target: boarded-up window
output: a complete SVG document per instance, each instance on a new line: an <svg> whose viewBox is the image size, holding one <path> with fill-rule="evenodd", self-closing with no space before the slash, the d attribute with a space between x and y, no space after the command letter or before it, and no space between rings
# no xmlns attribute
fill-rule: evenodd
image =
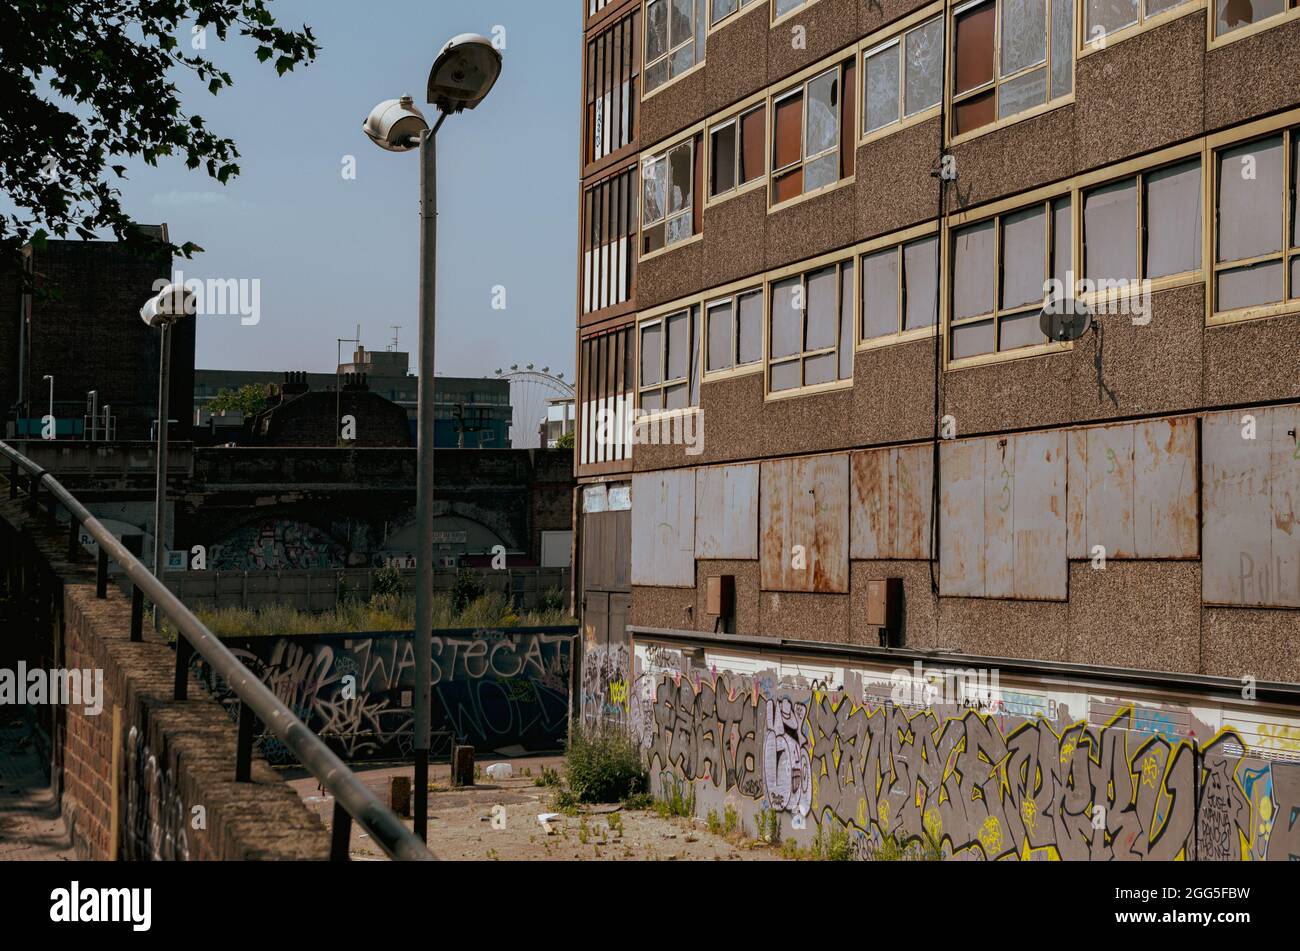
<svg viewBox="0 0 1300 951"><path fill-rule="evenodd" d="M701 137L697 136L642 161L642 255L681 241L697 233L695 211L695 163Z"/></svg>
<svg viewBox="0 0 1300 951"><path fill-rule="evenodd" d="M929 557L931 534L933 451L929 445L903 448L864 451L851 453L851 558L856 559L924 559Z"/></svg>
<svg viewBox="0 0 1300 951"><path fill-rule="evenodd" d="M758 559L758 524L759 464L707 467L696 470L696 517L695 556L702 559Z"/></svg>
<svg viewBox="0 0 1300 951"><path fill-rule="evenodd" d="M852 159L841 154L841 124L844 105L841 101L842 71L853 69L850 61L811 78L792 91L783 94L774 100L771 195L771 203L776 204L831 184L853 171L843 166Z"/></svg>
<svg viewBox="0 0 1300 951"><path fill-rule="evenodd" d="M849 485L847 453L761 462L760 517L760 570L762 590L848 593Z"/></svg>
<svg viewBox="0 0 1300 951"><path fill-rule="evenodd" d="M694 587L695 471L690 469L634 474L632 484L632 585Z"/></svg>
<svg viewBox="0 0 1300 951"><path fill-rule="evenodd" d="M1135 279L1138 273L1137 252L1137 179L1128 179L1091 190L1084 196L1084 246L1085 276L1092 281L1129 281Z"/></svg>
<svg viewBox="0 0 1300 951"><path fill-rule="evenodd" d="M774 392L852 378L853 261L845 261L772 284L771 341L768 390Z"/></svg>
<svg viewBox="0 0 1300 951"><path fill-rule="evenodd" d="M761 105L713 127L710 131L710 196L714 197L725 194L760 177L764 171L763 163L766 107Z"/></svg>
<svg viewBox="0 0 1300 951"><path fill-rule="evenodd" d="M1208 603L1266 607L1300 607L1300 441L1300 406L1254 408L1206 415L1202 423L1202 465L1205 550L1202 557L1203 600Z"/></svg>
<svg viewBox="0 0 1300 951"><path fill-rule="evenodd" d="M1100 547L1107 559L1196 558L1199 549L1197 512L1196 421L1192 416L1074 430L1069 433L1069 557L1090 560Z"/></svg>
<svg viewBox="0 0 1300 951"><path fill-rule="evenodd" d="M583 215L583 274L582 309L584 314L625 303L631 296L635 272L635 252L637 168L633 166L589 188L584 192Z"/></svg>
<svg viewBox="0 0 1300 951"><path fill-rule="evenodd" d="M579 402L578 433L579 465L589 465L630 459L632 450L631 429L634 393L633 366L635 347L632 327L626 327L615 331L583 339L580 352L579 380L576 395Z"/></svg>
<svg viewBox="0 0 1300 951"><path fill-rule="evenodd" d="M726 298L709 302L706 307L708 323L707 334L706 369L712 372L758 362L761 358L762 288L754 288Z"/></svg>
<svg viewBox="0 0 1300 951"><path fill-rule="evenodd" d="M656 89L672 78L680 75L705 59L706 23L706 0L649 0L646 6L644 85L647 93Z"/></svg>
<svg viewBox="0 0 1300 951"><path fill-rule="evenodd" d="M953 135L971 131L1003 118L1011 117L1069 93L1072 88L1073 44L1073 3L1066 0L987 0L963 5L954 12Z"/></svg>
<svg viewBox="0 0 1300 951"><path fill-rule="evenodd" d="M1065 501L1066 489L1066 434L1061 431L942 443L941 467L940 593L945 596L1061 600L1067 597L1067 577Z"/></svg>
<svg viewBox="0 0 1300 951"><path fill-rule="evenodd" d="M948 359L958 360L993 352L1003 352L1046 343L1038 318L1054 277L1069 268L1071 240L1068 196L1023 208L954 231L952 269L952 317Z"/></svg>
<svg viewBox="0 0 1300 951"><path fill-rule="evenodd" d="M588 42L586 68L586 162L595 162L631 144L634 138L634 115L639 103L638 68L636 53L639 12L635 10Z"/></svg>
<svg viewBox="0 0 1300 951"><path fill-rule="evenodd" d="M1275 303L1300 294L1287 270L1294 269L1296 238L1288 215L1295 201L1293 188L1286 183L1284 171L1286 150L1294 147L1298 132L1292 130L1216 152L1215 311L1222 312Z"/></svg>
<svg viewBox="0 0 1300 951"><path fill-rule="evenodd" d="M862 340L873 340L932 325L937 322L937 238L925 237L864 256L862 260L862 291L863 307L861 327Z"/></svg>
<svg viewBox="0 0 1300 951"><path fill-rule="evenodd" d="M1196 270L1201 267L1202 236L1201 213L1202 200L1201 163L1198 158L1144 174L1144 210L1146 222L1145 277L1154 278Z"/></svg>

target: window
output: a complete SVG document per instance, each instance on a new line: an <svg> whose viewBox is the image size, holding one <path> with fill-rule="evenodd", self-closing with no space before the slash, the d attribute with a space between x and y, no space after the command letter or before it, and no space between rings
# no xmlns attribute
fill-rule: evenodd
<svg viewBox="0 0 1300 951"><path fill-rule="evenodd" d="M1144 22L1152 17L1182 5L1191 0L1085 0L1084 11L1084 42L1092 43L1123 28Z"/></svg>
<svg viewBox="0 0 1300 951"><path fill-rule="evenodd" d="M851 379L853 366L852 320L854 291L854 262L846 261L772 283L771 288L771 312L768 390L772 393Z"/></svg>
<svg viewBox="0 0 1300 951"><path fill-rule="evenodd" d="M1293 10L1300 9L1300 3L1295 0L1214 0L1215 18L1214 25L1216 37L1221 37L1246 27L1284 14L1288 8Z"/></svg>
<svg viewBox="0 0 1300 951"><path fill-rule="evenodd" d="M634 137L633 115L637 98L637 75L635 54L637 13L632 13L588 43L586 71L586 109L587 125L585 162L594 162L629 145Z"/></svg>
<svg viewBox="0 0 1300 951"><path fill-rule="evenodd" d="M763 293L760 287L725 298L709 302L705 307L707 324L706 372L714 372L757 363L762 360L762 323Z"/></svg>
<svg viewBox="0 0 1300 951"><path fill-rule="evenodd" d="M862 258L862 298L863 304L861 336L864 341L874 341L934 325L937 319L937 237L929 236L876 251Z"/></svg>
<svg viewBox="0 0 1300 951"><path fill-rule="evenodd" d="M585 190L583 209L583 270L582 313L589 313L630 300L635 270L635 239L637 168L633 166Z"/></svg>
<svg viewBox="0 0 1300 951"><path fill-rule="evenodd" d="M692 306L659 318L643 321L640 326L640 375L639 392L641 409L646 412L679 409L698 405L699 372L699 306Z"/></svg>
<svg viewBox="0 0 1300 951"><path fill-rule="evenodd" d="M629 407L633 388L633 329L629 326L602 335L583 338L581 345L581 362L576 396L579 401L580 437L579 464L585 465L630 459L631 445L626 432L629 416L626 411ZM503 405L508 402L504 397L492 397L489 402Z"/></svg>
<svg viewBox="0 0 1300 951"><path fill-rule="evenodd" d="M1049 278L1065 283L1071 265L1071 205L1068 196L997 216L953 231L952 300L949 352L951 361L1048 343L1038 324Z"/></svg>
<svg viewBox="0 0 1300 951"><path fill-rule="evenodd" d="M757 0L709 0L711 6L710 25L715 25L744 7L749 6Z"/></svg>
<svg viewBox="0 0 1300 951"><path fill-rule="evenodd" d="M956 9L953 14L953 102L952 135L959 135L1018 114L1071 93L1073 75L1073 0L977 0Z"/></svg>
<svg viewBox="0 0 1300 951"><path fill-rule="evenodd" d="M647 254L691 237L695 233L696 217L695 168L696 139L690 139L642 161L642 255Z"/></svg>
<svg viewBox="0 0 1300 951"><path fill-rule="evenodd" d="M773 14L774 18L778 18L803 6L808 0L773 0Z"/></svg>
<svg viewBox="0 0 1300 951"><path fill-rule="evenodd" d="M1216 156L1216 213L1214 295L1214 312L1224 312L1300 298L1300 218L1296 214L1296 193L1300 160L1300 130L1295 129L1217 151Z"/></svg>
<svg viewBox="0 0 1300 951"><path fill-rule="evenodd" d="M854 68L851 61L824 71L775 99L773 109L772 167L771 201L774 205L830 185L853 173L853 136L841 137L841 124L847 116L852 129ZM840 88L848 91L841 102ZM841 73L846 81L841 88Z"/></svg>
<svg viewBox="0 0 1300 951"><path fill-rule="evenodd" d="M943 18L937 17L869 51L864 54L864 113L863 133L870 133L911 117L939 104L943 86Z"/></svg>
<svg viewBox="0 0 1300 951"><path fill-rule="evenodd" d="M649 0L646 7L644 87L646 93L651 92L704 60L706 31L704 21L706 0Z"/></svg>
<svg viewBox="0 0 1300 951"><path fill-rule="evenodd" d="M717 197L758 179L765 173L764 155L765 151L765 105L760 105L712 128L710 132L710 197Z"/></svg>
<svg viewBox="0 0 1300 951"><path fill-rule="evenodd" d="M1095 290L1114 286L1119 282L1166 277L1201 268L1201 164L1199 158L1139 174L1083 192L1083 273Z"/></svg>

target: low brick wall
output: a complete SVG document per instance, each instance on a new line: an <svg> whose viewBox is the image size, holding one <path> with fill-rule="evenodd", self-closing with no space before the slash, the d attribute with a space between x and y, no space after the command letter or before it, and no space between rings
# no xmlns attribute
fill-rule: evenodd
<svg viewBox="0 0 1300 951"><path fill-rule="evenodd" d="M26 593L38 606L34 616L48 618L61 668L103 670L102 711L92 716L79 704L63 707L55 742L55 770L61 773L62 807L79 856L96 860L126 859L157 860L328 859L329 838L320 820L264 760L254 758L250 783L234 782L236 728L219 703L208 696L196 678L191 677L188 702L172 700L175 652L154 632L146 616L143 642L130 642L130 600L111 585L106 600L95 599L93 566L67 562L65 528L54 532L27 516L18 502L0 503L3 558L21 560Z"/></svg>

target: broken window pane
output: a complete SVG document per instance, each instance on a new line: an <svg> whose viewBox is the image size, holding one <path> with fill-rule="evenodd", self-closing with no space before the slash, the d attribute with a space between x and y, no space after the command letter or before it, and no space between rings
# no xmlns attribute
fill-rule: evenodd
<svg viewBox="0 0 1300 951"><path fill-rule="evenodd" d="M992 81L994 77L994 31L996 15L995 3L990 2L982 6L967 10L954 16L955 34L954 95L976 88Z"/></svg>
<svg viewBox="0 0 1300 951"><path fill-rule="evenodd" d="M653 0L646 6L646 62L652 62L658 59L668 51L668 0Z"/></svg>
<svg viewBox="0 0 1300 951"><path fill-rule="evenodd" d="M1002 77L1009 76L1046 60L1046 35L1047 27L1046 0L1002 0L1000 67Z"/></svg>
<svg viewBox="0 0 1300 951"><path fill-rule="evenodd" d="M664 83L668 77L668 59L664 58L647 67L644 72L644 78L646 93L652 91Z"/></svg>
<svg viewBox="0 0 1300 951"><path fill-rule="evenodd" d="M838 100L837 93L838 79L837 70L832 70L815 78L808 83L808 101L805 157L811 157L838 145ZM809 190L816 186L808 185Z"/></svg>
<svg viewBox="0 0 1300 951"><path fill-rule="evenodd" d="M839 175L839 155L833 152L807 163L804 170L804 191L809 191L837 182Z"/></svg>
<svg viewBox="0 0 1300 951"><path fill-rule="evenodd" d="M797 277L775 283L772 287L772 310L771 357L778 358L798 353L801 349L802 319L803 288L801 279Z"/></svg>
<svg viewBox="0 0 1300 951"><path fill-rule="evenodd" d="M693 143L688 142L674 148L668 153L669 175L668 213L673 214L692 206L693 196Z"/></svg>
<svg viewBox="0 0 1300 951"><path fill-rule="evenodd" d="M662 325L657 321L652 324L642 326L640 350L641 362L640 385L645 386L655 385L661 382L662 340Z"/></svg>
<svg viewBox="0 0 1300 951"><path fill-rule="evenodd" d="M865 132L871 132L899 119L899 46L895 44L868 57L865 64L866 93Z"/></svg>
<svg viewBox="0 0 1300 951"><path fill-rule="evenodd" d="M1001 291L1001 308L1008 309L1042 300L1044 296L1044 272L1046 257L1045 241L1046 237L1045 208L1041 206L1005 215L1002 219L1002 237L1003 277Z"/></svg>
<svg viewBox="0 0 1300 951"><path fill-rule="evenodd" d="M731 122L713 131L711 137L711 194L715 196L731 190L735 186L737 122Z"/></svg>
<svg viewBox="0 0 1300 951"><path fill-rule="evenodd" d="M776 16L780 16L785 13L795 9L802 4L805 0L776 0L775 7Z"/></svg>
<svg viewBox="0 0 1300 951"><path fill-rule="evenodd" d="M995 340L994 321L990 319L954 327L952 331L951 358L955 360L992 352L995 348Z"/></svg>
<svg viewBox="0 0 1300 951"><path fill-rule="evenodd" d="M837 369L836 356L833 352L807 358L804 362L804 385L812 385L834 381L837 377Z"/></svg>
<svg viewBox="0 0 1300 951"><path fill-rule="evenodd" d="M771 367L770 390L774 392L797 388L801 385L801 362L798 358L781 364L776 364Z"/></svg>
<svg viewBox="0 0 1300 951"><path fill-rule="evenodd" d="M1052 0L1051 98L1056 98L1067 94L1072 90L1073 74L1073 52L1074 0Z"/></svg>
<svg viewBox="0 0 1300 951"><path fill-rule="evenodd" d="M1138 16L1138 0L1087 0L1086 7L1085 38L1087 42L1092 42L1112 32L1137 22Z"/></svg>
<svg viewBox="0 0 1300 951"><path fill-rule="evenodd" d="M1218 262L1241 260L1280 250L1284 232L1283 217L1283 143L1281 134L1219 151L1218 161Z"/></svg>
<svg viewBox="0 0 1300 951"><path fill-rule="evenodd" d="M853 328L854 280L854 266L852 262L848 262L840 267L841 288L840 295L839 334L838 346L839 354L839 379L848 379L852 377L854 353Z"/></svg>
<svg viewBox="0 0 1300 951"><path fill-rule="evenodd" d="M765 147L765 108L761 106L745 114L740 120L741 132L740 183L744 184L762 176L765 170L763 158Z"/></svg>
<svg viewBox="0 0 1300 951"><path fill-rule="evenodd" d="M943 78L943 18L938 18L908 33L905 38L905 111L905 115L910 116L938 103L941 99Z"/></svg>
<svg viewBox="0 0 1300 951"><path fill-rule="evenodd" d="M738 7L738 0L711 0L712 6L712 12L711 23L715 24L725 17L734 12Z"/></svg>
<svg viewBox="0 0 1300 951"><path fill-rule="evenodd" d="M954 270L953 315L956 319L992 312L994 308L994 288L995 268L994 251L995 239L993 221L987 221L958 231L954 238Z"/></svg>
<svg viewBox="0 0 1300 951"><path fill-rule="evenodd" d="M689 367L689 315L686 311L667 318L667 347L666 380L686 379Z"/></svg>
<svg viewBox="0 0 1300 951"><path fill-rule="evenodd" d="M1197 269L1201 266L1201 190L1200 159L1182 163L1149 173L1145 176L1146 196L1145 207L1147 219L1146 277L1154 278Z"/></svg>
<svg viewBox="0 0 1300 951"><path fill-rule="evenodd" d="M690 209L682 214L667 221L665 241L669 245L690 237L693 233L692 221L693 217L692 213Z"/></svg>
<svg viewBox="0 0 1300 951"><path fill-rule="evenodd" d="M837 330L837 268L833 266L810 273L807 277L806 286L807 304L807 318L804 350L815 350L835 346Z"/></svg>
<svg viewBox="0 0 1300 951"><path fill-rule="evenodd" d="M999 117L1005 117L1014 115L1041 104L1047 100L1047 69L1043 67L1003 83L1000 87L998 95Z"/></svg>
<svg viewBox="0 0 1300 951"><path fill-rule="evenodd" d="M737 364L747 364L759 361L762 357L762 291L754 291L740 296L739 302L737 353Z"/></svg>
<svg viewBox="0 0 1300 951"><path fill-rule="evenodd" d="M670 47L675 49L686 41L693 38L693 0L672 0L672 13L670 25Z"/></svg>
<svg viewBox="0 0 1300 951"><path fill-rule="evenodd" d="M1046 343L1047 339L1042 332L1040 324L1040 310L1033 310L1022 314L1001 318L998 350L1003 351Z"/></svg>
<svg viewBox="0 0 1300 951"><path fill-rule="evenodd" d="M1281 13L1285 10L1285 0L1216 0L1216 35L1221 35Z"/></svg>
<svg viewBox="0 0 1300 951"><path fill-rule="evenodd" d="M1167 10L1180 5L1189 0L1147 0L1145 8L1145 15L1149 18Z"/></svg>
<svg viewBox="0 0 1300 951"><path fill-rule="evenodd" d="M903 329L908 330L934 325L937 320L937 254L938 240L935 236L912 242L904 247L904 279L906 311Z"/></svg>
<svg viewBox="0 0 1300 951"><path fill-rule="evenodd" d="M1137 266L1137 208L1136 179L1129 179L1092 190L1084 196L1084 249L1085 253L1084 274L1092 281L1106 280L1135 279Z"/></svg>
<svg viewBox="0 0 1300 951"><path fill-rule="evenodd" d="M642 165L643 192L643 224L649 224L661 220L665 214L665 201L667 181L667 162L664 157Z"/></svg>
<svg viewBox="0 0 1300 951"><path fill-rule="evenodd" d="M864 307L862 336L865 340L897 333L899 328L898 305L898 248L892 248L863 257L863 297Z"/></svg>
<svg viewBox="0 0 1300 951"><path fill-rule="evenodd" d="M707 357L707 370L712 371L730 368L733 364L733 349L732 300L708 306L707 313L708 334Z"/></svg>
<svg viewBox="0 0 1300 951"><path fill-rule="evenodd" d="M1221 271L1217 278L1217 312L1282 301L1283 297L1283 283L1284 271L1280 260L1245 267Z"/></svg>

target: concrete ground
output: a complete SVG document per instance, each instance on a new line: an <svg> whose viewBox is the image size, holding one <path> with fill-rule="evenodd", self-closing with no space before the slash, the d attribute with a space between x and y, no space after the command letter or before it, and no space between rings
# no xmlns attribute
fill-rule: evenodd
<svg viewBox="0 0 1300 951"><path fill-rule="evenodd" d="M76 859L70 837L61 817L58 800L44 775L31 737L21 720L0 724L0 861L64 861Z"/></svg>
<svg viewBox="0 0 1300 951"><path fill-rule="evenodd" d="M451 788L448 764L430 764L429 847L440 860L562 861L623 860L747 860L780 858L775 850L732 841L710 833L702 822L661 816L650 810L626 810L615 804L587 807L580 815L549 818L545 827L538 817L551 812L552 789L534 784L545 768L562 770L562 755L477 760L480 769L505 761L513 767L513 777L498 782L481 775L473 787ZM319 789L314 777L289 779L308 806L318 811L327 827L332 824L333 798ZM360 779L387 805L389 777L414 774L411 766L375 768L353 765ZM354 823L351 840L351 853L353 860L383 860L383 852Z"/></svg>

